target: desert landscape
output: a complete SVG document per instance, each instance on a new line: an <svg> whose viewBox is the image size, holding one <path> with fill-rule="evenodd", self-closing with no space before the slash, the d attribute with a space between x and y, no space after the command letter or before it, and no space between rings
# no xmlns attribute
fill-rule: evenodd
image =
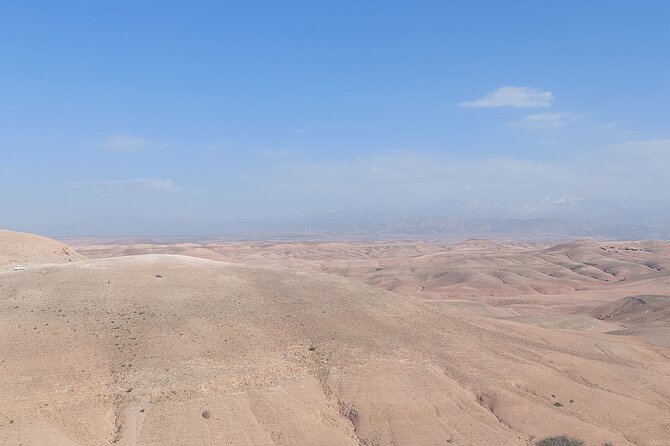
<svg viewBox="0 0 670 446"><path fill-rule="evenodd" d="M670 57L670 2L554 1L198 1L1 2L0 16L0 446L670 446Z"/></svg>
<svg viewBox="0 0 670 446"><path fill-rule="evenodd" d="M0 445L311 445L533 445L546 438L563 435L583 440L586 445L668 445L670 437L670 243L576 241L557 245L474 240L445 244L417 241L362 242L227 242L207 240L173 243L124 240L68 239L66 243L28 234L0 231Z"/></svg>

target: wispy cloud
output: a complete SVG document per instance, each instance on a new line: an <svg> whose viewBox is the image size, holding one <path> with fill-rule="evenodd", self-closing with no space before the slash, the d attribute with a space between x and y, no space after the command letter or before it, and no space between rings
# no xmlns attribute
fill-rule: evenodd
<svg viewBox="0 0 670 446"><path fill-rule="evenodd" d="M446 197L499 200L511 197L521 200L561 195L615 198L628 197L667 198L670 187L670 139L635 141L581 152L574 149L569 157L545 161L510 157L467 159L453 158L443 154L426 152L391 152L365 157L358 157L327 162L290 159L274 165L264 173L267 183L252 185L260 190L257 202L263 202L268 214L286 211L323 210L326 206L335 207L360 206L374 207L395 206L416 202L418 196L425 202L437 201Z"/></svg>
<svg viewBox="0 0 670 446"><path fill-rule="evenodd" d="M138 179L124 179L104 181L98 181L93 183L95 186L107 189L113 189L129 191L154 192L170 192L179 190L171 179L136 178Z"/></svg>
<svg viewBox="0 0 670 446"><path fill-rule="evenodd" d="M559 112L555 113L547 113L533 114L526 116L523 120L513 123L513 125L534 128L559 128L571 122L575 121L578 117L575 113L567 112Z"/></svg>
<svg viewBox="0 0 670 446"><path fill-rule="evenodd" d="M529 87L524 87L504 86L490 92L480 99L460 103L459 105L464 107L481 108L515 107L532 108L543 108L550 107L555 99L552 92Z"/></svg>
<svg viewBox="0 0 670 446"><path fill-rule="evenodd" d="M100 145L103 149L112 151L123 152L136 152L147 148L150 144L149 140L130 134L120 134L116 135L113 135L103 138Z"/></svg>

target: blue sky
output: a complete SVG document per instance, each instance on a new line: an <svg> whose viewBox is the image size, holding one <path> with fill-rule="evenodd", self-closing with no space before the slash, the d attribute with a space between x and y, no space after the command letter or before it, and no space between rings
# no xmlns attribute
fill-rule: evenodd
<svg viewBox="0 0 670 446"><path fill-rule="evenodd" d="M667 2L580 1L456 2L433 1L243 2L34 2L4 1L0 7L0 227L62 235L116 233L191 232L200 226L237 218L268 218L327 211L349 206L378 208L449 199L523 200L552 196L668 198L670 163L670 7Z"/></svg>

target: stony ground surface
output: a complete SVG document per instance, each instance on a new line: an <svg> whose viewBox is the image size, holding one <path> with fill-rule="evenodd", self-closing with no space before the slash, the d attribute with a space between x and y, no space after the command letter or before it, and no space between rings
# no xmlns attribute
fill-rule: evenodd
<svg viewBox="0 0 670 446"><path fill-rule="evenodd" d="M298 244L87 246L78 249L88 260L68 249L72 261L51 258L53 242L24 235L18 238L35 252L27 271L12 271L9 266L0 271L0 444L15 445L224 445L446 445L529 445L546 436L565 434L583 439L589 445L670 445L670 350L663 343L662 331L668 327L668 246L660 243L608 244L581 242L556 247L477 242L448 246L410 242L395 244ZM8 252L17 235L4 233L0 246Z"/></svg>

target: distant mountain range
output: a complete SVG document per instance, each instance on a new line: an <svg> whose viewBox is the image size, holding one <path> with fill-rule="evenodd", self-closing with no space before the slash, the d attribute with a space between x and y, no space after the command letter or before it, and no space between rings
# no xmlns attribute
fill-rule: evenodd
<svg viewBox="0 0 670 446"><path fill-rule="evenodd" d="M259 221L230 221L213 227L206 232L244 236L262 235L283 238L302 237L325 238L418 238L456 240L467 238L504 238L524 240L562 240L588 237L598 239L670 239L670 200L622 200L573 197L550 197L539 200L520 202L443 200L432 204L391 208L369 209L347 208L325 213L297 216L290 218Z"/></svg>
<svg viewBox="0 0 670 446"><path fill-rule="evenodd" d="M450 216L472 218L476 217L489 218L521 218L525 219L548 218L554 219L592 221L603 223L637 223L666 222L670 221L670 200L607 199L602 199L578 197L549 197L538 200L532 201L513 201L509 202L495 201L471 201L445 200L426 207L446 214Z"/></svg>
<svg viewBox="0 0 670 446"><path fill-rule="evenodd" d="M367 239L371 240L404 238L453 241L471 238L503 239L526 241L560 241L578 238L591 238L605 240L636 240L647 239L670 240L670 200L622 200L573 197L550 197L532 201L444 200L430 204L387 208L344 208L326 212L262 219L231 219L209 223L187 217L171 219L156 217L149 222L142 220L146 226L153 228L151 233L135 232L134 219L129 216L115 216L106 221L106 226L113 237L128 236L135 240L144 235L142 239L187 241L219 239L243 240L248 239L316 239ZM80 219L67 227L60 235L101 235L87 233L85 220Z"/></svg>

